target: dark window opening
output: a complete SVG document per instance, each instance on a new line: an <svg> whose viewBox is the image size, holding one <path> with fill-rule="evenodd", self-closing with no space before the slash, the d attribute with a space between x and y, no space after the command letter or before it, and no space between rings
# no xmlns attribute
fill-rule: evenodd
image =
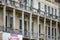
<svg viewBox="0 0 60 40"><path fill-rule="evenodd" d="M5 29L7 32L7 15L6 18L6 29Z"/></svg>
<svg viewBox="0 0 60 40"><path fill-rule="evenodd" d="M54 30L52 27L52 37L54 34L54 32L53 34Z"/></svg>
<svg viewBox="0 0 60 40"><path fill-rule="evenodd" d="M22 29L22 20L20 20L20 29Z"/></svg>
<svg viewBox="0 0 60 40"><path fill-rule="evenodd" d="M52 9L52 16L53 14L53 7Z"/></svg>
<svg viewBox="0 0 60 40"><path fill-rule="evenodd" d="M48 6L48 14L50 17L50 6Z"/></svg>
<svg viewBox="0 0 60 40"><path fill-rule="evenodd" d="M38 2L38 11L40 14L40 2Z"/></svg>
<svg viewBox="0 0 60 40"><path fill-rule="evenodd" d="M47 11L46 8L47 10L47 5L45 5L45 12L47 12Z"/></svg>
<svg viewBox="0 0 60 40"><path fill-rule="evenodd" d="M13 17L10 17L10 29L12 29L13 25Z"/></svg>
<svg viewBox="0 0 60 40"><path fill-rule="evenodd" d="M50 27L48 27L48 35L50 35Z"/></svg>
<svg viewBox="0 0 60 40"><path fill-rule="evenodd" d="M34 23L32 21L32 34L34 30L34 28L33 30L34 26Z"/></svg>
<svg viewBox="0 0 60 40"><path fill-rule="evenodd" d="M55 8L55 16L57 19L56 13L57 15L57 10Z"/></svg>
<svg viewBox="0 0 60 40"><path fill-rule="evenodd" d="M24 30L27 31L27 21L24 21Z"/></svg>

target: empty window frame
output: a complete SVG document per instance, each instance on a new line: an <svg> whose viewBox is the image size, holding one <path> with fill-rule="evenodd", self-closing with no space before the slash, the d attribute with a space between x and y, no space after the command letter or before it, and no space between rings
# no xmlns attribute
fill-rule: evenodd
<svg viewBox="0 0 60 40"><path fill-rule="evenodd" d="M10 17L10 27L12 30L13 24L13 17Z"/></svg>

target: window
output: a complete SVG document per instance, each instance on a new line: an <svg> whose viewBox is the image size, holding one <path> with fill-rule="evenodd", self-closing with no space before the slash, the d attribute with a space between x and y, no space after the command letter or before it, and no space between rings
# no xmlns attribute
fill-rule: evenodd
<svg viewBox="0 0 60 40"><path fill-rule="evenodd" d="M22 20L20 20L20 29L22 29Z"/></svg>
<svg viewBox="0 0 60 40"><path fill-rule="evenodd" d="M25 4L27 3L27 0L24 0Z"/></svg>
<svg viewBox="0 0 60 40"><path fill-rule="evenodd" d="M7 15L6 17L6 32L7 30Z"/></svg>
<svg viewBox="0 0 60 40"><path fill-rule="evenodd" d="M38 11L40 14L40 2L38 2Z"/></svg>
<svg viewBox="0 0 60 40"><path fill-rule="evenodd" d="M24 0L24 5L25 3L24 7L25 5L25 9L29 8L26 6L28 6L27 3L28 5L28 0Z"/></svg>
<svg viewBox="0 0 60 40"><path fill-rule="evenodd" d="M28 0L28 6L31 7L33 6L33 0Z"/></svg>
<svg viewBox="0 0 60 40"><path fill-rule="evenodd" d="M10 27L12 30L13 24L13 17L10 17Z"/></svg>
<svg viewBox="0 0 60 40"><path fill-rule="evenodd" d="M38 8L40 11L40 2L38 2Z"/></svg>
<svg viewBox="0 0 60 40"><path fill-rule="evenodd" d="M48 27L48 35L50 35L50 27Z"/></svg>
<svg viewBox="0 0 60 40"><path fill-rule="evenodd" d="M27 30L28 32L27 27L27 21L25 19L24 24L24 34L26 37L27 34Z"/></svg>
<svg viewBox="0 0 60 40"><path fill-rule="evenodd" d="M27 31L27 21L24 21L24 30Z"/></svg>
<svg viewBox="0 0 60 40"><path fill-rule="evenodd" d="M45 12L47 12L47 11L46 8L47 10L47 5L45 5Z"/></svg>
<svg viewBox="0 0 60 40"><path fill-rule="evenodd" d="M22 2L22 0L19 0L19 4L21 5L18 5L22 8L23 7Z"/></svg>
<svg viewBox="0 0 60 40"><path fill-rule="evenodd" d="M50 6L48 6L48 14L50 14Z"/></svg>
<svg viewBox="0 0 60 40"><path fill-rule="evenodd" d="M33 6L33 0L31 0L31 6Z"/></svg>
<svg viewBox="0 0 60 40"><path fill-rule="evenodd" d="M55 40L56 40L56 27L55 29Z"/></svg>
<svg viewBox="0 0 60 40"><path fill-rule="evenodd" d="M55 17L57 13L57 12L56 8L55 11Z"/></svg>
<svg viewBox="0 0 60 40"><path fill-rule="evenodd" d="M52 37L54 34L54 28L52 28Z"/></svg>
<svg viewBox="0 0 60 40"><path fill-rule="evenodd" d="M34 23L32 21L32 34L34 30L34 28L33 30L34 26Z"/></svg>
<svg viewBox="0 0 60 40"><path fill-rule="evenodd" d="M14 0L13 1L13 2L12 4L12 0L6 0L5 2L10 5L15 4L14 1Z"/></svg>
<svg viewBox="0 0 60 40"><path fill-rule="evenodd" d="M23 0L18 0L21 6L22 1Z"/></svg>
<svg viewBox="0 0 60 40"><path fill-rule="evenodd" d="M7 26L7 15L6 17L6 28Z"/></svg>
<svg viewBox="0 0 60 40"><path fill-rule="evenodd" d="M39 37L40 35L40 30L41 32L40 28L41 30L41 25L39 23Z"/></svg>
<svg viewBox="0 0 60 40"><path fill-rule="evenodd" d="M50 24L48 24L48 35L50 35Z"/></svg>
<svg viewBox="0 0 60 40"><path fill-rule="evenodd" d="M56 38L56 28L52 28L52 36L55 36Z"/></svg>
<svg viewBox="0 0 60 40"><path fill-rule="evenodd" d="M33 6L33 0L24 0L24 1L26 7L24 8L28 10L30 9L28 8Z"/></svg>
<svg viewBox="0 0 60 40"><path fill-rule="evenodd" d="M53 14L53 7L52 9L52 16Z"/></svg>
<svg viewBox="0 0 60 40"><path fill-rule="evenodd" d="M55 38L56 36L56 27L55 29Z"/></svg>

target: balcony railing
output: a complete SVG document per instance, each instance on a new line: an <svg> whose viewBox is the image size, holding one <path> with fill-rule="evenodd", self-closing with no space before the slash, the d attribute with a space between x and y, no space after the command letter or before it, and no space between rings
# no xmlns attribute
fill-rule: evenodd
<svg viewBox="0 0 60 40"><path fill-rule="evenodd" d="M38 33L30 33L29 31L24 31L24 37L30 38L31 37L31 39L37 39L38 38ZM32 34L30 35L30 34ZM32 35L32 36L31 36Z"/></svg>
<svg viewBox="0 0 60 40"><path fill-rule="evenodd" d="M22 30L17 29L13 29L9 27L8 26L4 32L11 33L18 34L22 35Z"/></svg>
<svg viewBox="0 0 60 40"><path fill-rule="evenodd" d="M32 33L32 39L37 39L38 37L38 33Z"/></svg>
<svg viewBox="0 0 60 40"><path fill-rule="evenodd" d="M23 32L22 30L19 30L19 29L12 29L12 28L8 27L5 29L5 31L4 31L4 27L3 26L0 26L0 31L2 31L2 32L13 33L13 34L20 34L20 35L23 35L22 31ZM29 31L24 31L24 37L27 37L30 38L30 36L32 37L32 39L36 39L38 37L38 33L30 33ZM30 35L30 34L32 34ZM32 36L31 35L32 35Z"/></svg>
<svg viewBox="0 0 60 40"><path fill-rule="evenodd" d="M24 37L26 37L30 38L30 32L28 31L24 31Z"/></svg>
<svg viewBox="0 0 60 40"><path fill-rule="evenodd" d="M7 27L5 32L11 33L15 33L13 29L9 27Z"/></svg>
<svg viewBox="0 0 60 40"><path fill-rule="evenodd" d="M0 31L4 31L4 27L2 26L0 26Z"/></svg>
<svg viewBox="0 0 60 40"><path fill-rule="evenodd" d="M56 37L52 36L52 40L56 40Z"/></svg>
<svg viewBox="0 0 60 40"><path fill-rule="evenodd" d="M44 38L44 34L39 34L40 39L41 38Z"/></svg>

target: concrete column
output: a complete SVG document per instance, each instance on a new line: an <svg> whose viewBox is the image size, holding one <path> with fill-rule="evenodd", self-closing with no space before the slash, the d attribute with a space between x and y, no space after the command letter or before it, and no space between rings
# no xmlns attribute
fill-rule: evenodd
<svg viewBox="0 0 60 40"><path fill-rule="evenodd" d="M45 13L44 22L44 40L46 40L46 15Z"/></svg>
<svg viewBox="0 0 60 40"><path fill-rule="evenodd" d="M53 30L53 35L54 39L51 40L55 40L55 27Z"/></svg>
<svg viewBox="0 0 60 40"><path fill-rule="evenodd" d="M56 40L58 40L58 22L56 22Z"/></svg>
<svg viewBox="0 0 60 40"><path fill-rule="evenodd" d="M30 15L30 38L32 38L32 12Z"/></svg>
<svg viewBox="0 0 60 40"><path fill-rule="evenodd" d="M15 9L14 7L13 12L13 29L15 30L16 29L15 26L15 16L16 18Z"/></svg>
<svg viewBox="0 0 60 40"><path fill-rule="evenodd" d="M3 9L3 19L4 31L6 31L6 6L4 6Z"/></svg>
<svg viewBox="0 0 60 40"><path fill-rule="evenodd" d="M24 11L22 11L22 33L24 36Z"/></svg>
<svg viewBox="0 0 60 40"><path fill-rule="evenodd" d="M37 18L38 30L38 39L36 40L39 40L39 21L40 23L39 19L39 15Z"/></svg>
<svg viewBox="0 0 60 40"><path fill-rule="evenodd" d="M50 40L52 40L52 19L51 17L50 24Z"/></svg>

